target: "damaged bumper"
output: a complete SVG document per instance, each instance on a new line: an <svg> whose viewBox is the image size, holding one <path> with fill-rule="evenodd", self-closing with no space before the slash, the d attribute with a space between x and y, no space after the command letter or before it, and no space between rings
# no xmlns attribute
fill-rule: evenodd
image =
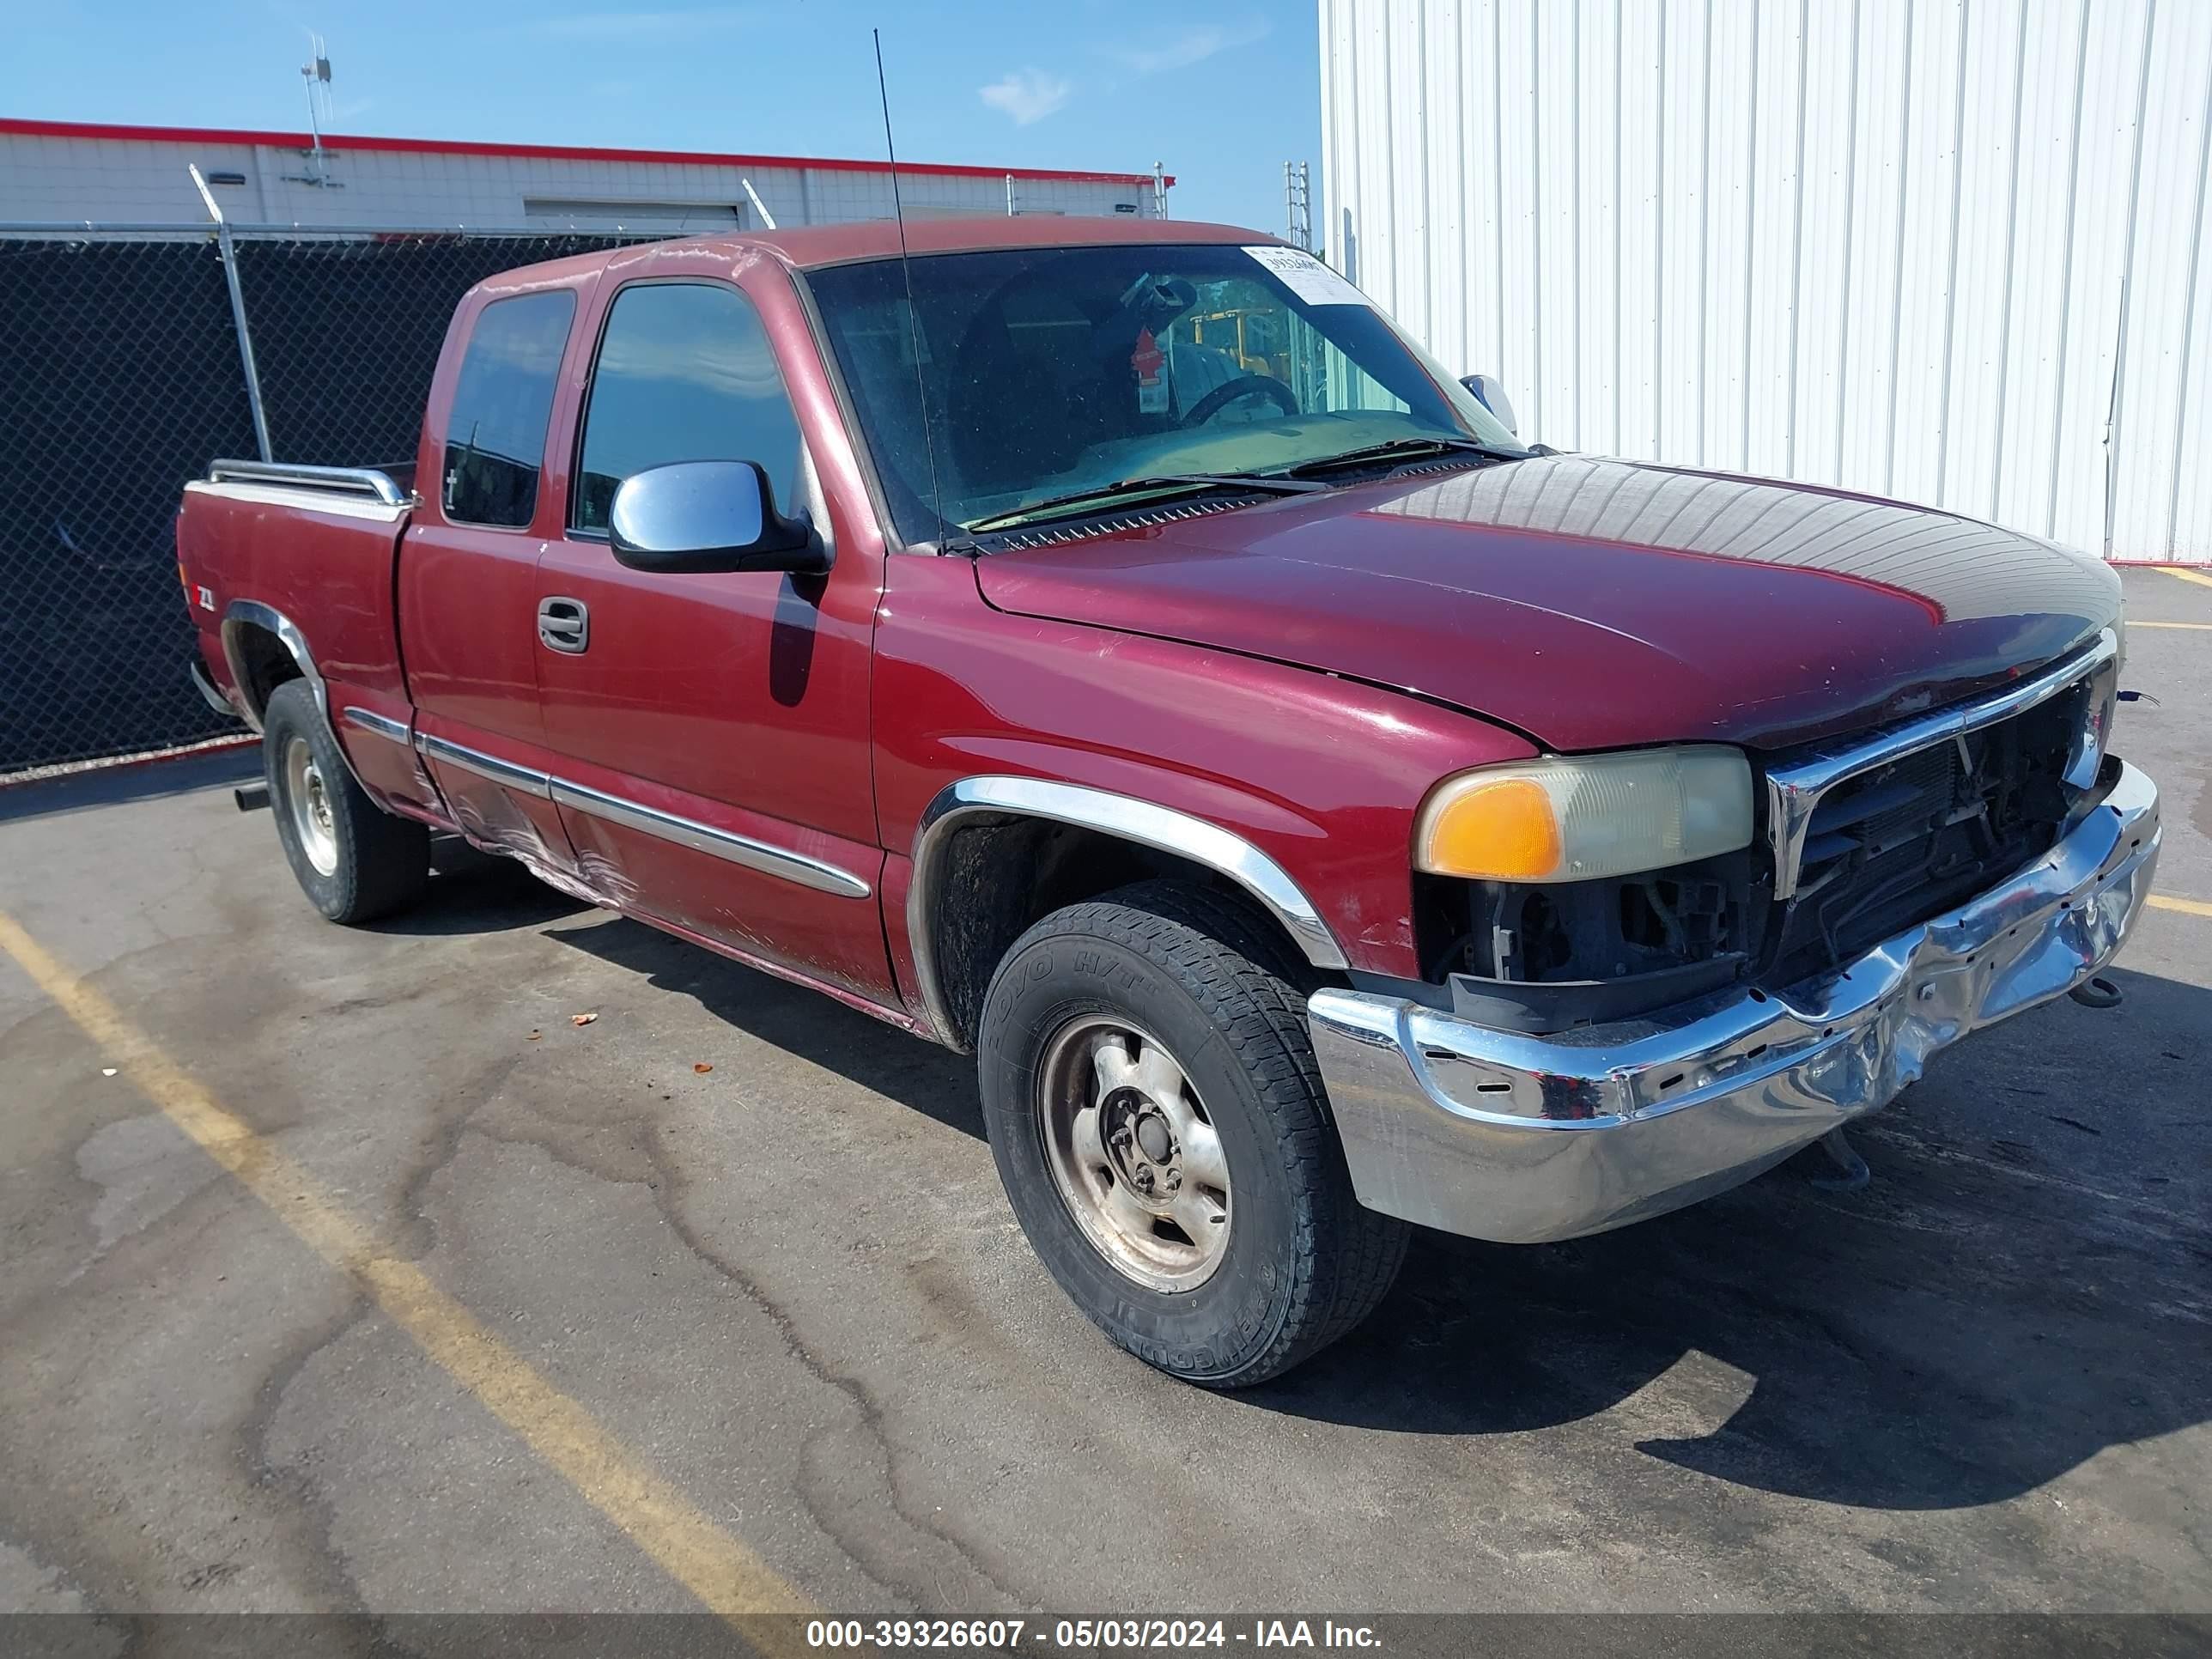
<svg viewBox="0 0 2212 1659"><path fill-rule="evenodd" d="M1927 1057L1970 1032L2063 994L2100 969L2118 951L2149 892L2160 842L2157 789L2142 772L2114 761L2119 774L2106 796L2042 859L1969 902L1893 937L1843 969L1778 993L1745 988L1634 1020L1540 1036L1491 1030L1407 1000L1328 988L1310 1000L1312 1036L1358 1198L1370 1208L1454 1233L1502 1242L1542 1243L1601 1231L1672 1210L1742 1182L1861 1113L1881 1106L1922 1074Z"/></svg>

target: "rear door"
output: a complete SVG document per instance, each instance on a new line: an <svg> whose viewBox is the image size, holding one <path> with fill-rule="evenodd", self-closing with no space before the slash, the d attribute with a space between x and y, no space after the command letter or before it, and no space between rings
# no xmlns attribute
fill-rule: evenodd
<svg viewBox="0 0 2212 1659"><path fill-rule="evenodd" d="M763 261L738 280L663 254L611 273L569 469L567 524L538 563L538 677L562 820L582 868L622 890L625 904L740 955L828 981L872 1002L894 1000L874 893L884 860L876 843L867 708L872 628L882 571L880 551L838 541L763 307L745 284L769 285L787 325L798 313L788 274ZM836 552L829 574L644 573L618 563L606 539L608 509L619 483L644 467L696 459L753 459L765 468L780 509L805 511Z"/></svg>
<svg viewBox="0 0 2212 1659"><path fill-rule="evenodd" d="M466 341L451 384L433 388L432 409L446 410L443 431L427 431L418 471L424 501L400 548L398 606L406 677L416 712L416 738L450 811L470 837L522 859L547 873L568 872L573 862L551 796L536 672L539 523L557 525L561 510L544 489L544 459L561 368L579 306L576 290L564 285L490 299L456 320L457 335Z"/></svg>

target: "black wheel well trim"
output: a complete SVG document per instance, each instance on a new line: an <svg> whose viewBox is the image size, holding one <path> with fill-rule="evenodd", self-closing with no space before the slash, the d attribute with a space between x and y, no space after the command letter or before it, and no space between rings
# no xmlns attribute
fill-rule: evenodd
<svg viewBox="0 0 2212 1659"><path fill-rule="evenodd" d="M1087 786L1018 775L986 775L964 778L947 785L934 797L916 827L905 907L908 937L923 1010L936 1040L963 1052L971 1047L951 1005L941 974L939 949L944 888L951 854L961 830L982 825L1032 821L1070 825L1180 860L1219 877L1255 901L1312 967L1332 972L1348 971L1348 961L1320 911L1279 863L1237 832L1172 807Z"/></svg>

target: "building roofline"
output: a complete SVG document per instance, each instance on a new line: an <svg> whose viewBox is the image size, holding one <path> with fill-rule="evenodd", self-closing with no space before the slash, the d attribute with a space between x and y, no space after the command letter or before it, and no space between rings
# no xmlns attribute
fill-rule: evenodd
<svg viewBox="0 0 2212 1659"><path fill-rule="evenodd" d="M532 158L569 161L627 161L879 173L889 171L886 161L844 158L551 145L332 134L322 137L325 149ZM307 133L237 129L173 127L0 118L0 135L78 139L240 144L306 150L313 141ZM909 162L898 164L903 173L975 178L1152 185L1152 174ZM1174 175L1165 175L1164 185L1175 185Z"/></svg>

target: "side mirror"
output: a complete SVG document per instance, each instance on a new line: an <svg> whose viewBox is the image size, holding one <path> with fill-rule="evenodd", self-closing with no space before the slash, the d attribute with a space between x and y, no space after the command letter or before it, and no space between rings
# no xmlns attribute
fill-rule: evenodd
<svg viewBox="0 0 2212 1659"><path fill-rule="evenodd" d="M1494 377L1486 374L1476 373L1462 378L1462 383L1507 430L1517 436L1517 422L1512 405L1500 382Z"/></svg>
<svg viewBox="0 0 2212 1659"><path fill-rule="evenodd" d="M816 574L828 568L826 551L804 515L787 519L777 512L769 480L757 462L695 460L648 468L627 477L615 491L609 514L610 540L617 561L634 569L672 573L779 571Z"/></svg>

